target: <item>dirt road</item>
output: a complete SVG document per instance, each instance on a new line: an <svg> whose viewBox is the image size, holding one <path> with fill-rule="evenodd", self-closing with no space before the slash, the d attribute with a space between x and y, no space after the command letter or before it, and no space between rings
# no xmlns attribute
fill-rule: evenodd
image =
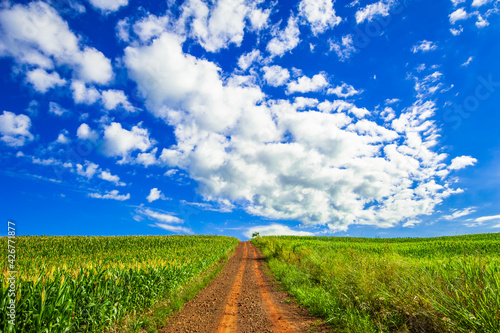
<svg viewBox="0 0 500 333"><path fill-rule="evenodd" d="M263 272L263 258L255 247L249 242L241 242L232 256L216 279L189 302L184 305L180 312L170 319L162 333L179 332L227 333L232 332L272 332L279 333L302 332L329 332L325 325L320 325L318 319L310 316L307 311L295 305L286 293L278 290L278 286L269 275Z"/></svg>

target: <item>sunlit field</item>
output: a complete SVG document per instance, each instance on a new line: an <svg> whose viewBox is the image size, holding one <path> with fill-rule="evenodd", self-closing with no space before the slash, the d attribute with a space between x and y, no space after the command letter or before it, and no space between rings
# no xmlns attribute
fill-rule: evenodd
<svg viewBox="0 0 500 333"><path fill-rule="evenodd" d="M428 238L407 238L377 239L334 237L258 237L253 239L253 243L261 248L269 261L270 269L286 290L294 296L314 314L323 317L338 332L500 332L500 233L450 237Z"/></svg>
<svg viewBox="0 0 500 333"><path fill-rule="evenodd" d="M63 237L33 236L31 237L16 237L17 259L16 332L74 332L79 331L100 332L114 325L129 313L136 314L147 310L160 301L165 302L176 295L196 278L211 268L220 260L227 257L239 242L236 238L217 236L152 236L100 237ZM9 301L7 290L7 264L6 257L1 263L3 273L0 277L2 287L0 297L0 332L14 332L12 325L7 325L6 308ZM7 237L1 237L0 242L2 248L7 248Z"/></svg>

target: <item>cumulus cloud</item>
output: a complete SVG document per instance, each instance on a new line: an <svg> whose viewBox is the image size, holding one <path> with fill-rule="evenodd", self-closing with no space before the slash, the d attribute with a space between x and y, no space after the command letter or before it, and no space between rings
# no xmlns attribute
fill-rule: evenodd
<svg viewBox="0 0 500 333"><path fill-rule="evenodd" d="M384 17L389 15L392 8L397 5L397 2L393 0L382 0L375 3L366 6L357 10L355 16L357 24L359 24L365 21L372 21L375 17L380 16Z"/></svg>
<svg viewBox="0 0 500 333"><path fill-rule="evenodd" d="M128 5L128 0L88 0L91 5L97 9L105 13L114 12L118 10L122 7Z"/></svg>
<svg viewBox="0 0 500 333"><path fill-rule="evenodd" d="M291 16L288 20L286 28L283 31L279 31L275 37L270 40L266 47L266 51L270 52L271 56L282 56L287 52L294 49L298 45L300 41L299 34L300 36L300 31L298 27L298 18Z"/></svg>
<svg viewBox="0 0 500 333"><path fill-rule="evenodd" d="M313 236L314 233L303 231L294 230L287 226L282 224L275 223L268 225L255 226L248 228L249 229L242 234L246 237L251 238L254 233L257 232L262 236L280 236L284 235L305 236Z"/></svg>
<svg viewBox="0 0 500 333"><path fill-rule="evenodd" d="M240 45L244 36L245 20L249 9L244 0L219 0L210 5L200 0L188 0L183 4L181 9L182 13L179 22L181 25L188 24L190 35L195 38L204 49L210 52L217 52L220 48L225 48L232 44Z"/></svg>
<svg viewBox="0 0 500 333"><path fill-rule="evenodd" d="M334 50L337 55L340 61L344 62L348 59L356 52L356 47L355 49L353 41L353 37L351 34L347 34L349 35L346 35L341 38L341 42L330 41L330 50Z"/></svg>
<svg viewBox="0 0 500 333"><path fill-rule="evenodd" d="M130 199L130 194L128 193L125 195L120 195L118 190L111 190L113 191L108 191L107 190L105 194L97 193L89 193L88 196L92 198L103 199L108 199L120 201L124 201Z"/></svg>
<svg viewBox="0 0 500 333"><path fill-rule="evenodd" d="M86 140L95 141L98 139L98 135L96 131L92 130L86 123L83 123L78 127L77 132L77 137L82 140Z"/></svg>
<svg viewBox="0 0 500 333"><path fill-rule="evenodd" d="M333 2L330 0L302 0L299 5L299 15L305 19L310 25L312 31L315 36L324 32L328 29L332 28L339 24L342 20L340 17L336 16L336 13L333 7Z"/></svg>
<svg viewBox="0 0 500 333"><path fill-rule="evenodd" d="M490 0L474 0L471 5L473 7L480 7L492 1Z"/></svg>
<svg viewBox="0 0 500 333"><path fill-rule="evenodd" d="M469 15L463 8L459 8L449 15L449 20L451 24L455 24L457 21L466 19L470 16Z"/></svg>
<svg viewBox="0 0 500 333"><path fill-rule="evenodd" d="M198 190L206 202L228 202L254 215L274 219L298 219L306 226L326 225L332 230L346 230L351 224L367 224L379 227L389 227L399 224L415 224L419 216L432 214L436 206L449 196L463 190L452 188L452 182L446 179L447 166L444 160L448 157L436 149L439 132L433 120L436 109L435 102L418 100L411 106L387 112L383 125L367 116L371 113L367 109L345 101L289 100L271 100L251 81L242 81L241 77L222 75L224 71L212 62L183 53L184 39L170 32L164 32L150 43L137 43L125 49L124 63L130 76L144 92L146 109L174 129L175 144L163 149L158 159L166 168L182 170L200 185ZM287 79L277 80L276 85L285 84Z"/></svg>
<svg viewBox="0 0 500 333"><path fill-rule="evenodd" d="M3 114L0 115L0 132L1 136L0 140L9 146L16 147L24 146L27 143L33 141L34 137L30 132L31 120L28 116L24 115L17 115L11 112L7 111L3 111Z"/></svg>
<svg viewBox="0 0 500 333"><path fill-rule="evenodd" d="M151 203L152 202L159 199L165 200L166 199L165 197L158 188L152 188L150 191L150 192L146 199Z"/></svg>
<svg viewBox="0 0 500 333"><path fill-rule="evenodd" d="M92 86L88 87L83 81L77 80L73 80L71 84L71 89L73 93L72 95L74 100L76 104L81 104L81 103L90 105L94 103L101 98L100 93Z"/></svg>
<svg viewBox="0 0 500 333"><path fill-rule="evenodd" d="M265 66L261 69L265 72L263 77L267 84L271 86L276 87L282 85L283 85L287 82L290 77L290 73L288 69L282 67L277 65L272 65L274 66Z"/></svg>
<svg viewBox="0 0 500 333"><path fill-rule="evenodd" d="M76 173L81 176L85 177L89 179L93 178L93 177L98 171L99 167L100 166L96 164L88 161L85 161L83 165L78 163L77 165L76 163Z"/></svg>
<svg viewBox="0 0 500 333"><path fill-rule="evenodd" d="M49 113L51 113L57 116L62 116L67 115L70 111L64 108L60 105L59 104L54 102L50 102L49 105Z"/></svg>
<svg viewBox="0 0 500 333"><path fill-rule="evenodd" d="M82 45L79 39L70 29L66 21L62 19L54 8L41 1L35 1L25 5L15 4L0 11L0 56L9 56L14 58L17 63L38 67L45 70L52 69L56 66L69 66L74 72L78 78L86 82L104 84L108 83L113 75L111 63L102 53L94 48Z"/></svg>
<svg viewBox="0 0 500 333"><path fill-rule="evenodd" d="M104 108L108 110L113 110L118 107L122 107L124 109L129 112L134 112L135 109L128 100L125 94L122 90L116 90L112 89L110 90L106 90L101 93Z"/></svg>
<svg viewBox="0 0 500 333"><path fill-rule="evenodd" d="M133 126L131 130L124 129L120 123L113 122L109 125L105 127L102 148L104 154L110 157L120 157L123 159L118 163L125 163L129 162L130 153L137 150L143 152L152 147L153 143L150 139L148 130L140 127L141 126Z"/></svg>
<svg viewBox="0 0 500 333"><path fill-rule="evenodd" d="M62 79L57 72L49 73L43 69L38 68L27 73L27 79L33 86L35 90L41 93L47 92L48 90L57 86L62 86L66 84L66 80Z"/></svg>
<svg viewBox="0 0 500 333"><path fill-rule="evenodd" d="M421 52L425 52L432 51L437 49L437 45L433 42L425 40L418 42L417 44L413 46L411 51L414 53Z"/></svg>
<svg viewBox="0 0 500 333"><path fill-rule="evenodd" d="M297 92L305 93L308 92L315 92L320 90L328 86L328 82L324 74L320 73L315 75L311 78L307 77L308 76L303 76L299 78L295 81L289 82L287 86L287 93L290 94Z"/></svg>
<svg viewBox="0 0 500 333"><path fill-rule="evenodd" d="M127 185L123 182L120 182L120 180L119 176L115 175L113 175L109 172L107 171L103 171L97 176L102 179L113 183L118 186L124 186Z"/></svg>
<svg viewBox="0 0 500 333"><path fill-rule="evenodd" d="M348 84L344 83L341 84L343 85L337 86L334 88L330 88L327 90L327 94L333 94L341 98L345 98L353 96L359 94L363 92L363 90L357 90L352 86Z"/></svg>
<svg viewBox="0 0 500 333"><path fill-rule="evenodd" d="M239 57L238 61L238 65L242 70L246 70L255 62L261 59L262 58L259 50L254 50L250 52L243 55Z"/></svg>
<svg viewBox="0 0 500 333"><path fill-rule="evenodd" d="M474 158L470 156L461 156L453 159L452 158L451 164L449 167L450 170L458 170L467 167L467 166L471 166L477 163L477 159Z"/></svg>

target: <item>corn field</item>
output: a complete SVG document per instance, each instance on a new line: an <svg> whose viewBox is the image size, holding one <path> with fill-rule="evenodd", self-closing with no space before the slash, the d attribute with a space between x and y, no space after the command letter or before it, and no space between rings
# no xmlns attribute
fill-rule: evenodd
<svg viewBox="0 0 500 333"><path fill-rule="evenodd" d="M17 257L16 262L17 271L16 292L16 324L15 329L7 323L7 306L9 302L7 274L7 256L3 255L1 265L2 269L0 299L0 332L101 332L114 324L126 314L144 310L178 292L188 283L215 264L237 245L238 239L219 236L129 236L118 237L38 236L22 236L16 238ZM7 239L3 236L0 240L1 248L7 253Z"/></svg>

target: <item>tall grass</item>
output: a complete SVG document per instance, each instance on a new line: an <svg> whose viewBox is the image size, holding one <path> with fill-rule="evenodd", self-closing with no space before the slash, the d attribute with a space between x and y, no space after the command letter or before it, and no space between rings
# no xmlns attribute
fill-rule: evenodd
<svg viewBox="0 0 500 333"><path fill-rule="evenodd" d="M6 277L7 273L7 261L1 261L3 273L0 277L0 332L100 332L111 327L127 314L141 312L151 307L157 302L174 296L186 285L215 264L237 245L238 240L234 238L209 236L167 236L87 237L16 237L16 244L18 259L16 263L18 271L16 303L16 329L7 323L6 308L9 301ZM0 239L3 248L6 248L6 239Z"/></svg>
<svg viewBox="0 0 500 333"><path fill-rule="evenodd" d="M271 270L288 291L315 314L324 318L339 332L500 332L500 234L481 235L441 238L401 239L381 239L309 237L259 237L253 240L254 244L261 247L268 259Z"/></svg>

